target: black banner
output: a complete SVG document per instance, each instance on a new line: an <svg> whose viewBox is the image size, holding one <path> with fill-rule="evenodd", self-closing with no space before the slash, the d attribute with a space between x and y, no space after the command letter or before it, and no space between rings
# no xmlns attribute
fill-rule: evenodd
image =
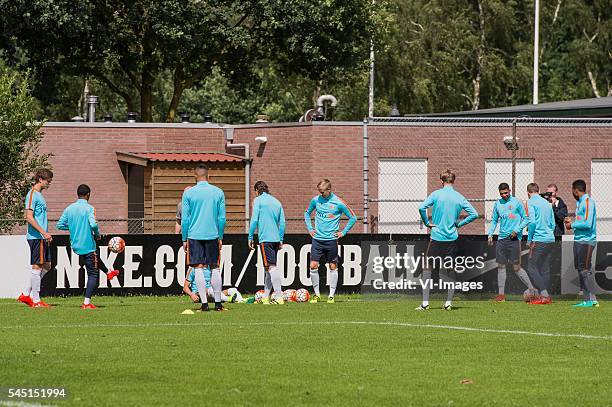
<svg viewBox="0 0 612 407"><path fill-rule="evenodd" d="M111 253L106 246L112 236L106 236L100 242L100 270L117 269L122 273L110 283L106 281L105 275L101 272L99 295L116 295L149 294L164 295L181 293L187 270L180 235L121 235L126 243L125 251L120 254ZM394 255L408 251L421 252L429 239L429 235L350 234L340 240L340 250L338 292L348 293L360 291L362 282L372 266L374 257ZM247 247L247 235L226 235L223 241L223 249L221 253L221 265L224 287L235 286L242 292L255 292L263 287L264 277L263 264L259 250L252 251ZM56 235L52 247L53 270L43 278L42 295L81 295L85 289L86 271L80 264L78 255L72 252L67 235ZM283 283L284 288L312 288L309 276L310 248L311 239L308 234L286 235L283 249L279 252L278 265L284 276ZM493 292L497 290L497 264L495 260L495 247L487 245L486 236L462 236L459 241L460 252L464 255L483 256L483 265L477 273L470 269L458 276L461 281L479 281L483 283L481 292ZM561 255L555 255L551 270L552 292L559 292ZM522 293L524 286L509 268L506 286L506 293ZM325 265L320 265L321 291L326 292L327 275ZM527 264L525 256L528 251L523 250L523 268ZM560 243L555 250L560 250Z"/></svg>

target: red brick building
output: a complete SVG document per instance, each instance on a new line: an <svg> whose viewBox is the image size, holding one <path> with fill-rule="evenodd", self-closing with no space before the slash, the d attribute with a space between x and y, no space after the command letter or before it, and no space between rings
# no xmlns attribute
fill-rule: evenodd
<svg viewBox="0 0 612 407"><path fill-rule="evenodd" d="M346 201L359 216L363 215L364 189L364 124L356 122L314 122L310 123L264 124L230 126L211 124L87 123L47 123L43 128L44 135L41 152L54 154L51 160L55 177L52 186L46 193L50 219L57 219L64 207L74 200L77 184L88 183L93 191L91 202L96 208L99 219L124 219L128 217L128 182L116 153L203 152L245 154L241 149L226 150L226 135L233 133L233 143L249 143L252 162L250 172L250 189L256 180L266 180L272 193L283 203L287 217L299 219L288 223L288 232L304 232L301 218L310 198L317 194L316 185L321 178L331 178L334 191ZM370 199L379 199L379 174L384 160L398 160L398 166L424 164L427 194L439 186L438 174L445 168L451 168L457 172L456 188L468 198L481 199L491 195L484 190L487 182L487 168L499 161L506 168L511 155L501 140L512 133L511 122L502 120L440 121L422 119L395 123L374 122L367 125L369 183L368 188ZM570 121L532 120L518 124L517 131L520 147L517 157L533 169L532 179L543 187L554 182L559 186L559 195L564 197L571 212L576 206L571 197L570 184L574 179L584 178L590 186L592 172L609 169L612 176L612 124L594 121L574 122ZM607 192L600 186L593 194L599 205L599 215L612 214L612 185ZM397 175L397 184L391 179L392 193L419 187L407 173L403 179L400 171ZM377 231L378 202L370 202L371 231ZM465 231L481 234L484 229L481 221ZM391 204L384 210L401 212L404 207ZM476 201L475 208L482 214L485 203ZM255 137L267 137L267 143L259 144ZM363 232L363 225L359 222L353 230ZM599 174L598 185L606 177ZM517 192L526 186L517 184Z"/></svg>

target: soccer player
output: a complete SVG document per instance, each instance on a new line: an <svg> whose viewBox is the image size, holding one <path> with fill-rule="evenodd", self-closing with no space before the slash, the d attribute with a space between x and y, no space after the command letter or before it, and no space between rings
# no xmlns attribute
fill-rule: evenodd
<svg viewBox="0 0 612 407"><path fill-rule="evenodd" d="M222 283L221 272L219 266L222 241L226 219L225 197L222 190L208 182L208 168L203 164L199 164L195 170L197 184L183 193L182 202L182 239L187 258L187 265L194 268L196 284L200 292L206 292L206 283L204 273L206 268L211 269L211 284L213 291L216 311L226 311L221 302ZM209 311L207 296L201 295L202 311Z"/></svg>
<svg viewBox="0 0 612 407"><path fill-rule="evenodd" d="M454 189L454 183L457 176L449 169L439 175L443 187L429 195L419 208L420 217L431 232L430 240L425 256L427 261L422 274L422 279L425 284L423 288L423 301L416 310L421 311L429 309L429 299L430 287L427 282L431 280L432 270L429 259L444 259L448 257L455 259L458 254L458 247L457 243L458 235L457 229L466 225L478 218L478 213L465 197ZM443 308L449 312L452 308L452 300L454 293L454 287L449 287L446 301ZM428 218L426 210L432 206L432 223ZM465 219L458 221L463 209L468 215ZM452 270L447 270L450 278Z"/></svg>
<svg viewBox="0 0 612 407"><path fill-rule="evenodd" d="M282 295L282 276L277 267L277 254L282 246L285 230L285 218L283 208L280 202L269 193L269 189L266 183L262 181L257 181L253 187L257 195L254 201L248 238L248 244L251 250L255 249L254 234L257 229L258 233L258 240L265 269L264 282L264 294L261 302L264 304L283 304L284 302ZM270 293L273 288L274 292L270 300Z"/></svg>
<svg viewBox="0 0 612 407"><path fill-rule="evenodd" d="M529 198L527 203L528 229L528 244L530 248L528 267L529 274L535 285L539 290L540 294L539 298L532 299L531 304L543 305L553 303L548 291L550 282L550 263L555 241L554 232L555 228L554 213L551 204L539 194L539 186L535 183L530 183L527 187Z"/></svg>
<svg viewBox="0 0 612 407"><path fill-rule="evenodd" d="M52 237L48 232L48 224L46 200L43 196L42 191L48 189L53 179L53 173L48 169L43 168L37 170L34 176L34 180L35 184L27 194L25 200L25 209L24 214L27 221L27 241L30 248L30 262L31 266L29 282L17 300L33 308L47 308L51 306L40 300L41 281L45 274L50 270L51 266L50 244L52 241Z"/></svg>
<svg viewBox="0 0 612 407"><path fill-rule="evenodd" d="M357 217L350 207L341 199L332 192L331 180L323 179L316 185L320 195L313 198L304 214L307 229L312 238L310 270L310 276L315 294L310 303L316 303L320 301L319 274L319 264L324 258L329 264L330 274L330 290L327 303L333 303L338 280L337 264L338 260L338 239L346 235L356 222ZM339 232L339 224L342 214L346 215L349 219L344 229ZM311 214L315 210L315 228L312 227Z"/></svg>
<svg viewBox="0 0 612 407"><path fill-rule="evenodd" d="M100 239L99 227L96 220L94 207L88 203L91 196L91 190L88 185L82 184L77 187L77 201L67 207L63 212L57 224L58 230L68 230L70 233L70 241L72 250L79 255L79 259L84 262L88 277L86 287L84 302L81 309L96 309L97 307L91 303L91 298L97 289L99 282L99 250L95 241ZM120 273L116 270L106 272L109 281L116 277Z"/></svg>
<svg viewBox="0 0 612 407"><path fill-rule="evenodd" d="M492 222L488 234L488 244L493 246L493 235L499 222L499 234L496 246L496 259L498 266L498 294L494 300L502 303L505 299L506 264L510 262L514 271L522 282L527 286L528 291L531 295L535 290L525 270L521 268L520 262L521 258L521 239L525 226L529 223L522 202L518 199L511 195L510 186L506 183L501 183L498 187L501 199L495 202L493 209Z"/></svg>
<svg viewBox="0 0 612 407"><path fill-rule="evenodd" d="M596 245L596 206L594 201L586 192L586 182L580 179L572 182L572 193L577 202L576 216L575 220L569 217L565 217L565 225L568 230L573 229L574 233L574 245L573 249L574 257L574 264L577 271L582 277L584 285L583 296L584 300L573 307L598 307L599 305L595 295L595 280L592 268L592 255Z"/></svg>
<svg viewBox="0 0 612 407"><path fill-rule="evenodd" d="M201 301L195 279L195 273L191 267L189 273L184 283L183 290L195 303L200 303ZM230 287L230 288L222 291L221 296L221 301L230 303L235 302L246 302L236 287ZM211 277L211 273L210 269L205 269L204 272L207 290L207 295L214 298L214 293L210 283Z"/></svg>

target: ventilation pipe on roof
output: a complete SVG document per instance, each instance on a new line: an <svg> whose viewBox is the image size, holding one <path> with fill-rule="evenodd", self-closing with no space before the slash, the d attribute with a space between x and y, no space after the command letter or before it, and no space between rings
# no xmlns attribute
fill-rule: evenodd
<svg viewBox="0 0 612 407"><path fill-rule="evenodd" d="M234 128L225 128L226 149L244 149L245 163L245 232L249 232L250 204L250 170L251 166L250 159L250 145L247 143L233 143L234 137Z"/></svg>
<svg viewBox="0 0 612 407"><path fill-rule="evenodd" d="M95 122L96 120L96 107L98 103L98 96L90 95L89 95L87 99L88 111L88 122Z"/></svg>

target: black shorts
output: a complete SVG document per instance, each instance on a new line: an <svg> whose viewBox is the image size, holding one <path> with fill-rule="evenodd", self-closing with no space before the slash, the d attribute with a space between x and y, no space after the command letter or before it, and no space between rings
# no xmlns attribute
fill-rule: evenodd
<svg viewBox="0 0 612 407"><path fill-rule="evenodd" d="M40 265L46 263L51 262L51 252L49 243L44 239L28 239L28 244L30 248L30 265Z"/></svg>
<svg viewBox="0 0 612 407"><path fill-rule="evenodd" d="M272 266L276 266L277 262L277 254L280 249L280 242L264 242L259 244L259 246L262 256L264 267Z"/></svg>
<svg viewBox="0 0 612 407"><path fill-rule="evenodd" d="M322 263L324 258L327 263L338 263L338 244L337 240L318 240L313 238L311 248L311 255L310 259L315 262Z"/></svg>
<svg viewBox="0 0 612 407"><path fill-rule="evenodd" d="M575 241L573 248L574 263L575 269L579 271L586 270L590 270L592 265L592 255L595 249L595 245Z"/></svg>
<svg viewBox="0 0 612 407"><path fill-rule="evenodd" d="M498 264L505 264L509 263L513 265L520 264L521 256L521 241L517 239L514 240L508 237L503 239L498 240L496 244L496 260Z"/></svg>
<svg viewBox="0 0 612 407"><path fill-rule="evenodd" d="M531 250L529 255L528 268L530 272L550 273L550 269L553 251L555 250L555 242L534 242L534 246Z"/></svg>
<svg viewBox="0 0 612 407"><path fill-rule="evenodd" d="M452 241L439 241L431 240L428 245L425 254L426 257L440 257L442 258L449 257L453 259L458 256L458 245L456 240Z"/></svg>
<svg viewBox="0 0 612 407"><path fill-rule="evenodd" d="M200 240L188 239L187 243L186 262L188 266L194 266L199 264L208 265L212 267L219 265L220 254L219 245L219 239L205 240Z"/></svg>

